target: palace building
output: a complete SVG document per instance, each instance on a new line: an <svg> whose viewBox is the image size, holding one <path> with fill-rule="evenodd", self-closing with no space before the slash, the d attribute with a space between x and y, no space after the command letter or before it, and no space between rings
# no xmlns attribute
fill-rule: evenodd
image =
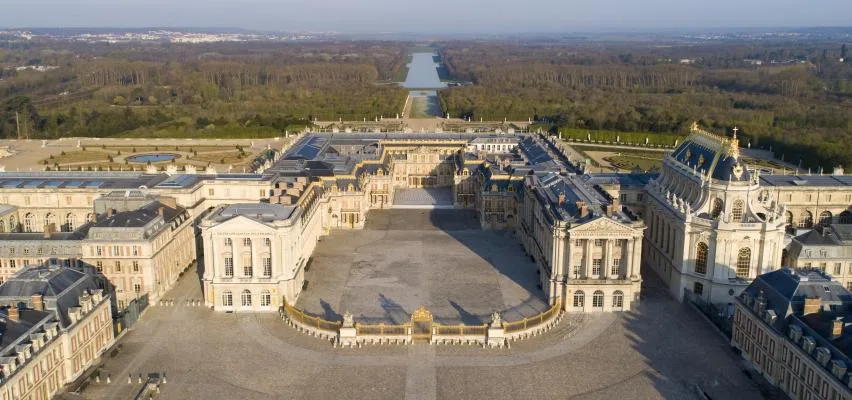
<svg viewBox="0 0 852 400"><path fill-rule="evenodd" d="M559 151L551 140L539 135L408 133L304 134L263 163L256 173L217 173L214 169L155 172L0 172L0 279L7 279L23 268L50 260L72 266L90 262L107 280L119 307L142 295L156 301L194 260L200 264L206 304L222 311L272 311L286 301L295 302L302 288L304 272L317 241L334 229L363 229L370 210L393 208L454 208L475 210L482 228L512 231L538 266L541 288L551 304L562 304L567 311L629 310L638 294L641 281L640 264L660 276L676 299L687 295L720 304L730 303L756 276L780 267L795 228L849 224L852 175L767 175L746 166L736 138L709 133L695 126L687 139L665 157L660 174L620 173L589 174Z"/></svg>

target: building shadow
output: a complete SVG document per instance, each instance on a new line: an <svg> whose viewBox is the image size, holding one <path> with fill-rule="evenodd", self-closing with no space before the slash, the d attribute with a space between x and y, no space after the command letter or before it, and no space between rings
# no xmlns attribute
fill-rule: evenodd
<svg viewBox="0 0 852 400"><path fill-rule="evenodd" d="M621 340L626 340L629 346L638 353L646 366L641 374L663 398L756 399L766 398L757 383L744 372L739 356L730 348L730 342L688 304L679 302L670 295L665 283L650 270L643 268L642 300L635 302L631 311L619 313L617 321L610 329L619 329L623 331L617 334Z"/></svg>

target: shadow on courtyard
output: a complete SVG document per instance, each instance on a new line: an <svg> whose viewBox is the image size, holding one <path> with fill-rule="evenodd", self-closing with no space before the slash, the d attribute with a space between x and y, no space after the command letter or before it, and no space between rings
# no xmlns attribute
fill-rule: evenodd
<svg viewBox="0 0 852 400"><path fill-rule="evenodd" d="M771 391L762 391L750 375L744 372L739 356L731 349L729 341L687 304L681 303L670 296L664 283L651 270L643 270L642 297L629 312L620 313L618 323L624 331L621 335L644 360L647 367L639 379L647 379L664 398L698 398L720 399L727 398L750 399L773 398Z"/></svg>

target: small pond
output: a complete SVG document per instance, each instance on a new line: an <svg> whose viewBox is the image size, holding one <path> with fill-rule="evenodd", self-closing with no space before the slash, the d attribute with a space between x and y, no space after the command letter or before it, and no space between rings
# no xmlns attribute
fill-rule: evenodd
<svg viewBox="0 0 852 400"><path fill-rule="evenodd" d="M138 163L146 163L150 162L152 163L175 160L179 157L177 154L163 153L157 153L155 154L141 154L129 156L126 158L129 162Z"/></svg>

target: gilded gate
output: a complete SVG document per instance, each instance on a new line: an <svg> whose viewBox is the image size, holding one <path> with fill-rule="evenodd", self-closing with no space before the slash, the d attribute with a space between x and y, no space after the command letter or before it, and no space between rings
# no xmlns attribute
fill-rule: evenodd
<svg viewBox="0 0 852 400"><path fill-rule="evenodd" d="M424 307L422 305L412 313L410 321L412 341L430 341L432 336L433 314Z"/></svg>

